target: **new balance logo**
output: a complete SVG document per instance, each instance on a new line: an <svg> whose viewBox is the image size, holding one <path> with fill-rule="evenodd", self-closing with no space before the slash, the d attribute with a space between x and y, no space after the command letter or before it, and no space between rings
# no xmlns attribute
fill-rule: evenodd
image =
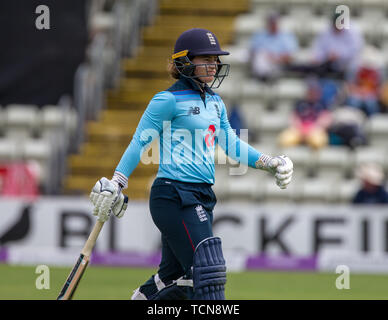
<svg viewBox="0 0 388 320"><path fill-rule="evenodd" d="M207 33L208 39L209 37L210 44L215 45L216 45L216 41L212 33L208 32L210 33Z"/></svg>
<svg viewBox="0 0 388 320"><path fill-rule="evenodd" d="M188 110L188 115L195 115L200 114L200 108L198 107L190 107L189 112Z"/></svg>

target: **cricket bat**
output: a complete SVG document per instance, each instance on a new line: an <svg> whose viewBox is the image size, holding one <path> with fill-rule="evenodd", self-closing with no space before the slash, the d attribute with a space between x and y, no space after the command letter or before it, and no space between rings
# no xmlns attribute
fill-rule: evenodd
<svg viewBox="0 0 388 320"><path fill-rule="evenodd" d="M76 289L89 262L90 256L95 245L96 241L103 226L104 222L97 220L85 244L75 265L69 275L57 299L58 300L71 300Z"/></svg>

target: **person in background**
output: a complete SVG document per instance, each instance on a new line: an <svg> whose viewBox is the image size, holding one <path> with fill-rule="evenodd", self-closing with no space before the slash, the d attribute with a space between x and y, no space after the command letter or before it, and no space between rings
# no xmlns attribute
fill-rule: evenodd
<svg viewBox="0 0 388 320"><path fill-rule="evenodd" d="M346 92L347 94L346 105L354 107L364 112L367 117L380 112L379 95L380 86L381 82L381 78L380 74L377 69L371 67L365 66L361 66L357 71L354 80L348 81L346 85Z"/></svg>
<svg viewBox="0 0 388 320"><path fill-rule="evenodd" d="M324 76L328 74L336 74L337 77L343 79L347 73L355 69L359 63L360 55L363 47L364 41L361 35L356 27L352 25L348 28L339 26L336 20L340 18L340 14L335 13L332 18L330 27L317 36L313 44L313 63L316 73L320 76Z"/></svg>
<svg viewBox="0 0 388 320"><path fill-rule="evenodd" d="M379 93L378 98L379 96L379 101L380 113L388 113L388 81L386 81L380 86L379 91Z"/></svg>
<svg viewBox="0 0 388 320"><path fill-rule="evenodd" d="M287 71L303 75L313 75L322 78L331 78L341 80L345 79L356 70L360 63L361 55L364 45L364 39L355 26L351 25L347 29L337 24L337 19L340 19L340 14L334 13L331 20L330 26L325 30L316 36L311 47L311 51L312 55L308 62L300 63L291 63L285 67Z"/></svg>
<svg viewBox="0 0 388 320"><path fill-rule="evenodd" d="M388 204L388 193L384 186L384 175L382 167L379 165L374 163L362 164L357 172L357 176L360 180L362 185L353 198L352 201L353 204Z"/></svg>
<svg viewBox="0 0 388 320"><path fill-rule="evenodd" d="M360 146L365 145L368 143L365 131L365 123L367 119L366 115L360 110L356 108L350 106L344 105L340 105L333 108L332 113L332 120L329 125L327 129L329 136L329 145L343 145L348 147L352 150Z"/></svg>
<svg viewBox="0 0 388 320"><path fill-rule="evenodd" d="M290 63L293 55L298 50L298 41L294 34L279 30L279 17L277 13L272 13L267 16L266 25L266 29L255 32L251 38L249 56L249 64L251 68L252 75L256 78L262 81L270 81L276 79L282 73L282 68Z"/></svg>
<svg viewBox="0 0 388 320"><path fill-rule="evenodd" d="M305 143L315 149L320 149L328 144L328 134L326 130L331 120L330 110L321 102L322 93L322 89L318 80L314 80L310 79L307 84L307 90L306 97L302 100L297 102L294 109L291 119L291 126L282 132L279 137L279 144L283 147L289 147Z"/></svg>

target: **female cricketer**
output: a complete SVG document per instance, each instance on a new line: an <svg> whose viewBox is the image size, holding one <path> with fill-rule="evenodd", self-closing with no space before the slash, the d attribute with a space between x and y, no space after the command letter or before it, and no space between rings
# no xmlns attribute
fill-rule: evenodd
<svg viewBox="0 0 388 320"><path fill-rule="evenodd" d="M212 188L215 181L214 175L215 169L214 156L216 144L219 144L228 156L245 165L270 172L274 177L278 186L283 189L290 183L293 171L292 161L286 156L271 156L261 153L239 138L232 129L228 121L226 108L221 98L211 89L218 88L229 72L229 65L222 63L219 57L230 53L221 50L217 37L209 30L195 28L183 32L177 39L169 70L172 77L177 80L170 88L155 95L150 102L142 116L132 140L123 155L111 180L103 177L93 187L90 197L94 207L93 213L102 221L106 221L112 213L118 217L122 217L127 206L127 199L120 191L127 186L129 177L139 162L144 149L156 138L160 139L159 170L151 188L149 204L152 219L161 233L162 255L157 273L153 275L142 285L133 292L132 299L154 300L163 299L183 299L216 300L225 299L226 268L220 238L212 235L213 210L217 200Z"/></svg>

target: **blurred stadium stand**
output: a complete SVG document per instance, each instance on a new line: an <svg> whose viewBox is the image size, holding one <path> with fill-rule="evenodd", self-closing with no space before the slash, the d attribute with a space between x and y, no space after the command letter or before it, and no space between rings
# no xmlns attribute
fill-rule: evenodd
<svg viewBox="0 0 388 320"><path fill-rule="evenodd" d="M349 6L352 20L361 30L367 45L374 48L374 59L382 60L385 70L388 65L388 2L384 0L321 1L313 0L214 0L203 6L189 0L94 0L88 2L87 11L88 40L85 58L75 71L72 95L64 95L54 102L47 102L42 105L17 101L7 102L0 110L0 163L23 161L34 164L42 193L88 194L97 179L102 176L110 178L122 154L129 143L138 122L149 101L155 93L168 87L172 82L168 77L166 68L176 37L185 30L194 27L208 28L216 34L225 49L232 53L223 60L231 64L231 74L217 91L222 97L229 108L236 102L250 132L248 141L260 151L271 154L288 154L295 164L295 177L288 190L279 190L271 178L248 168L248 174L237 176L228 174L235 164L217 165L215 190L219 199L249 199L264 202L317 202L348 203L359 186L354 174L355 165L367 161L379 161L388 175L388 119L386 114L375 114L365 124L369 145L352 150L341 146L330 146L314 152L305 145L289 148L279 148L277 138L281 130L287 127L294 102L304 96L306 90L303 78L287 73L271 86L259 82L249 76L246 62L249 39L256 30L264 28L266 14L274 9L281 13L281 27L296 34L300 47L295 59L301 63L309 58L312 39L328 26L333 5L342 4ZM157 168L157 164L147 165L140 163L133 174L126 192L131 199L146 199Z"/></svg>
<svg viewBox="0 0 388 320"><path fill-rule="evenodd" d="M122 59L122 74L116 87L106 91L106 106L95 121L88 121L85 132L85 143L81 146L80 153L69 158L69 174L65 181L65 192L69 193L80 192L85 194L89 193L91 187L100 176L111 177L113 171L129 143L138 122L149 101L155 93L169 87L172 83L167 73L167 63L177 36L187 29L194 27L201 27L210 29L215 32L224 46L232 43L234 36L234 20L237 15L248 11L249 2L245 0L233 1L211 1L204 6L200 6L190 1L167 0L158 2L146 1L141 2L144 12L158 12L142 24L139 46L134 49L134 54ZM126 192L131 199L147 199L150 185L158 169L156 164L146 165L140 162L131 177L131 181ZM121 1L126 4L132 1ZM148 6L152 7L151 11Z"/></svg>
<svg viewBox="0 0 388 320"><path fill-rule="evenodd" d="M10 3L1 3L1 13L9 13L3 16L4 29L10 29L3 40L9 44L9 50L2 51L0 60L2 73L0 80L0 164L3 174L0 182L9 181L8 174L14 163L21 163L31 169L41 194L62 194L65 175L69 174L67 156L79 152L85 139L84 131L87 123L99 118L102 110L106 108L105 90L115 87L121 76L121 57L132 56L139 43L140 35L140 27L148 22L154 14L156 1L109 1L91 0L59 1L54 3L50 1L30 1L27 5L17 0ZM38 30L35 26L35 20L38 16L35 12L37 5L47 5L50 11L50 30ZM5 194L7 186L1 183L0 194ZM93 176L98 177L101 172L95 171Z"/></svg>
<svg viewBox="0 0 388 320"><path fill-rule="evenodd" d="M362 56L382 63L384 74L388 65L386 50L388 42L387 34L388 18L388 3L382 0L366 1L321 1L287 0L268 1L264 0L252 0L249 12L238 16L235 23L235 34L233 43L226 49L232 53L223 60L231 64L231 76L226 79L218 91L228 105L239 100L239 107L250 133L251 142L259 150L273 154L288 154L293 161L295 168L294 179L286 192L279 190L269 178L259 182L254 186L247 181L241 184L246 184L246 195L252 194L252 187L257 195L253 199L264 201L307 203L319 202L342 203L349 203L359 187L359 182L355 177L355 166L365 162L376 162L382 164L386 174L388 173L388 119L386 114L376 114L366 120L364 126L368 139L368 145L351 150L347 147L329 145L323 149L315 151L304 145L287 148L282 148L277 145L277 137L282 129L288 126L289 118L295 101L303 97L306 89L304 79L298 75L286 73L272 85L260 82L250 77L247 63L249 42L252 35L256 30L264 29L267 14L276 10L281 14L280 29L293 32L297 36L300 47L295 57L296 62L306 62L310 57L310 49L315 36L328 27L335 5L346 5L350 8L351 22L359 28L365 39L365 47ZM235 183L236 178L225 174L223 170L216 170L216 183L215 188L218 193L224 193L227 185ZM227 197L232 200L241 197L230 192Z"/></svg>
<svg viewBox="0 0 388 320"><path fill-rule="evenodd" d="M35 192L46 194L59 194L65 170L65 160L75 134L78 119L76 109L71 99L75 84L74 75L80 63L86 60L85 53L88 42L88 30L86 13L88 1L60 1L55 3L48 1L16 1L0 3L2 15L0 25L2 32L2 43L8 48L0 53L0 67L2 71L0 77L0 138L1 142L0 163L2 170L2 186L0 194L9 194L10 185L28 185L27 179L21 174L14 174L15 170L26 173L39 188ZM47 5L50 10L49 15L49 30L38 30L35 23L39 15L36 10L39 5ZM18 189L22 194L26 188L13 188L13 195L18 195ZM19 182L11 179L21 179Z"/></svg>

